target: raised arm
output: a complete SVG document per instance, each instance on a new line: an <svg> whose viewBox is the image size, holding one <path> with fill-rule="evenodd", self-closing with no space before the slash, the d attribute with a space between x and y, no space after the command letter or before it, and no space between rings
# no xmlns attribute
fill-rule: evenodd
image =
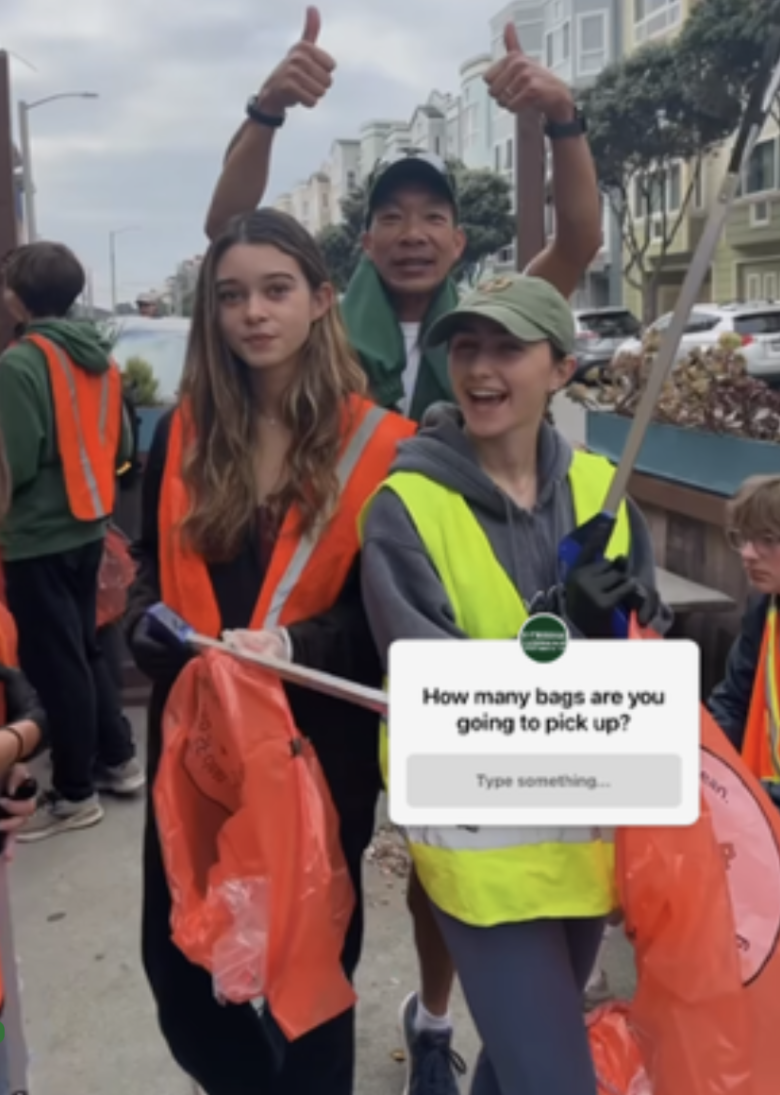
<svg viewBox="0 0 780 1095"><path fill-rule="evenodd" d="M549 281L566 297L571 296L600 248L602 240L601 206L595 168L585 133L579 135L558 137L552 141L553 197L556 224L554 237L548 246L531 261L525 272ZM505 31L506 54L485 75L490 93L502 107L515 114L528 108L538 110L548 124L565 125L576 120L575 104L569 88L551 72L523 54L514 24L509 24Z"/></svg>
<svg viewBox="0 0 780 1095"><path fill-rule="evenodd" d="M248 117L230 142L206 219L205 230L210 240L215 239L233 216L248 213L258 207L267 189L274 136L285 120L288 109L300 105L309 108L315 107L331 85L335 61L317 45L321 24L319 12L315 7L308 7L302 36L263 84L253 103L253 117Z"/></svg>

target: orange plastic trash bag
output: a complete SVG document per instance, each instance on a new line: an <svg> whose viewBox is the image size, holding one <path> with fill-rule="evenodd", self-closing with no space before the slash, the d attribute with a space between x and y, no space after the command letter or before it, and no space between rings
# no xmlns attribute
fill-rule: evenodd
<svg viewBox="0 0 780 1095"><path fill-rule="evenodd" d="M614 1002L593 1010L586 1018L590 1047L596 1074L598 1095L653 1095L649 1080L637 1042L630 1029L629 1005L622 1002Z"/></svg>
<svg viewBox="0 0 780 1095"><path fill-rule="evenodd" d="M631 1025L640 1046L654 1095L776 1095L780 1088L777 1047L780 1012L780 817L771 802L703 706L700 721L702 805L699 821L687 828L623 828L616 833L618 885L628 935L634 944L639 985L631 1007ZM633 627L632 638L660 638Z"/></svg>
<svg viewBox="0 0 780 1095"><path fill-rule="evenodd" d="M153 794L162 851L172 899L171 938L188 959L211 972L216 996L224 1002L241 1003L263 999L286 1037L292 1041L353 1006L357 997L342 970L340 956L356 899L339 841L339 820L313 747L296 730L282 685L273 674L212 649L185 666L168 699L163 719L164 747Z"/></svg>
<svg viewBox="0 0 780 1095"><path fill-rule="evenodd" d="M107 531L98 579L97 610L97 627L101 628L121 618L126 611L128 591L135 577L136 567L129 550L129 542L120 530L112 525Z"/></svg>

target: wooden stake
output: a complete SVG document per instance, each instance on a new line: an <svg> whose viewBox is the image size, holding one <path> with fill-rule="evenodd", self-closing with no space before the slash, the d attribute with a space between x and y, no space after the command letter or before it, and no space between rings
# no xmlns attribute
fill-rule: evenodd
<svg viewBox="0 0 780 1095"><path fill-rule="evenodd" d="M546 165L545 142L541 116L537 111L528 110L517 114L515 132L515 176L517 231L516 254L516 267L521 273L533 258L543 250L546 244L545 219L545 185Z"/></svg>

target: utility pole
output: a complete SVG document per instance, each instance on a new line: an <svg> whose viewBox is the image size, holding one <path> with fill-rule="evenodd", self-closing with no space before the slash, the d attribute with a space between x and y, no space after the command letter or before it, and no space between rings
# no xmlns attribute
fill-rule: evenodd
<svg viewBox="0 0 780 1095"><path fill-rule="evenodd" d="M29 111L50 103L66 99L99 99L98 92L84 92L63 92L50 95L30 103L21 100L18 105L18 117L22 163L27 241L31 243L37 241L37 218L35 208L35 191L32 167L32 154L29 130Z"/></svg>
<svg viewBox="0 0 780 1095"><path fill-rule="evenodd" d="M32 243L37 240L37 221L35 207L35 198L34 183L32 175L32 155L29 131L29 109L27 104L20 100L18 104L18 119L20 146L20 151L22 162L22 179L24 206L24 219L27 242Z"/></svg>
<svg viewBox="0 0 780 1095"><path fill-rule="evenodd" d="M116 257L115 240L116 232L111 230L109 237L111 292L111 305L112 315L116 315L117 297L116 272Z"/></svg>
<svg viewBox="0 0 780 1095"><path fill-rule="evenodd" d="M140 225L129 225L110 231L109 236L109 251L111 286L111 298L112 314L116 314L117 298L116 254L116 245L115 241L117 236L126 232L138 230Z"/></svg>
<svg viewBox="0 0 780 1095"><path fill-rule="evenodd" d="M0 51L0 261L18 245L18 221L17 217L11 118L10 70L9 57L5 51ZM13 338L13 320L6 310L0 303L0 351L4 350Z"/></svg>
<svg viewBox="0 0 780 1095"><path fill-rule="evenodd" d="M535 110L524 110L517 114L515 132L515 178L517 230L516 257L516 269L521 272L525 270L532 259L543 250L546 244L545 219L546 159L545 141L541 115Z"/></svg>

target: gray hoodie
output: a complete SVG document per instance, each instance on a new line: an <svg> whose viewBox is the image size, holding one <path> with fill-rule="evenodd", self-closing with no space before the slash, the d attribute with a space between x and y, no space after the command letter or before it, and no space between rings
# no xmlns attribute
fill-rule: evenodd
<svg viewBox="0 0 780 1095"><path fill-rule="evenodd" d="M568 476L573 450L559 432L544 422L539 439L537 501L532 511L521 510L481 469L463 428L459 408L441 403L428 410L418 435L401 444L392 471L417 472L461 494L484 531L496 557L526 604L558 582L557 557L559 543L576 525ZM388 647L398 639L467 638L457 626L448 596L402 501L391 489L382 489L374 499L366 522L362 554L362 581L364 602L377 647L385 665ZM656 586L652 547L646 523L636 506L628 501L631 536L629 569L648 589ZM663 634L671 623L671 612L665 606L652 625Z"/></svg>

